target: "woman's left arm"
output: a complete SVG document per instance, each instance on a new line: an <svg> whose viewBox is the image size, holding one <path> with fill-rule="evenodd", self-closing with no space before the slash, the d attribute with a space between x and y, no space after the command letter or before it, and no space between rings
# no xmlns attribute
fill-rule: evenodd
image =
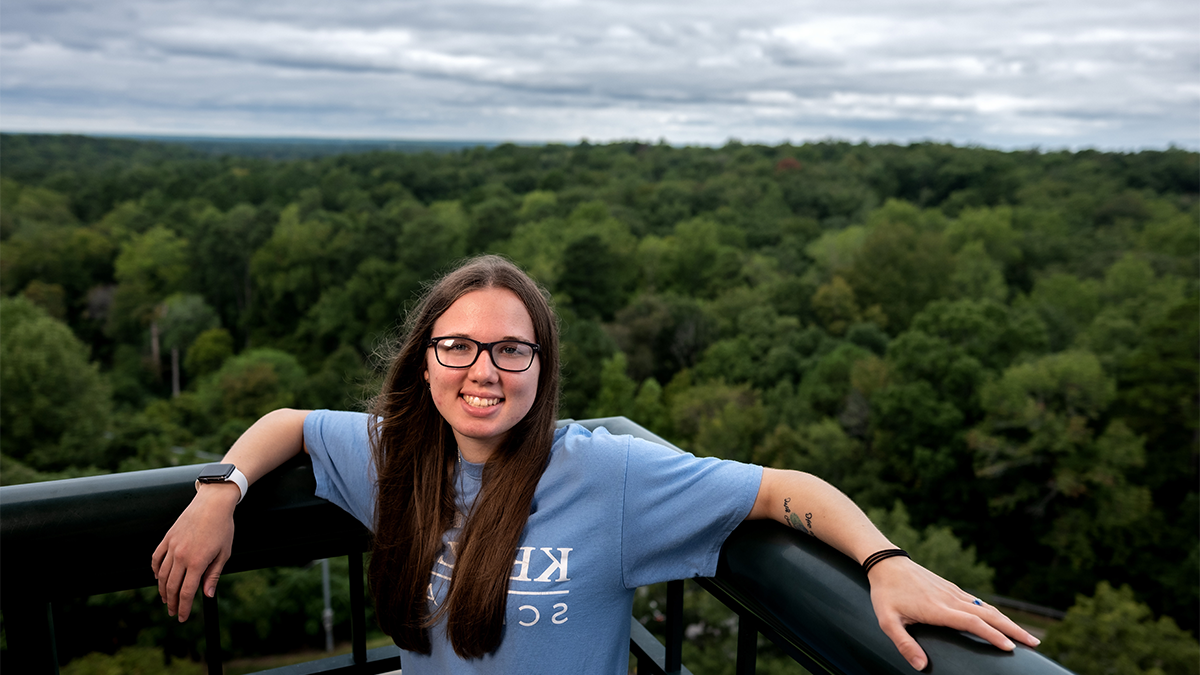
<svg viewBox="0 0 1200 675"><path fill-rule="evenodd" d="M974 597L905 557L892 557L877 563L869 572L872 602L881 628L893 641L904 658L918 671L925 667L928 657L904 627L909 624L920 623L945 626L975 634L1004 651L1015 648L1011 638L1035 648L1039 641L990 605L975 605ZM875 552L896 548L849 498L825 481L806 473L765 468L756 501L747 519L774 519L831 545L860 563Z"/></svg>

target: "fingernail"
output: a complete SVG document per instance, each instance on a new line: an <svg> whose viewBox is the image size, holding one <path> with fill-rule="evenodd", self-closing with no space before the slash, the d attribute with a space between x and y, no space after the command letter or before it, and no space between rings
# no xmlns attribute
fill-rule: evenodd
<svg viewBox="0 0 1200 675"><path fill-rule="evenodd" d="M920 658L914 658L911 662L912 667L917 670L922 670L926 665L924 660Z"/></svg>
<svg viewBox="0 0 1200 675"><path fill-rule="evenodd" d="M175 615L175 613L170 610L168 610L168 614L170 617L174 617Z"/></svg>
<svg viewBox="0 0 1200 675"><path fill-rule="evenodd" d="M1033 644L1035 647L1040 645L1041 643L1040 639L1037 638L1033 636L1031 636Z"/></svg>
<svg viewBox="0 0 1200 675"><path fill-rule="evenodd" d="M1007 650L1012 650L1015 648L1015 644L1010 640L1005 640L1002 644L1003 648Z"/></svg>

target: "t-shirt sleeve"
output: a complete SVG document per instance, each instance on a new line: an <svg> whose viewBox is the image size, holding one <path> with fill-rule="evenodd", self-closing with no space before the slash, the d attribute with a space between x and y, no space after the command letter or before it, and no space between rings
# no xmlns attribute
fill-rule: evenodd
<svg viewBox="0 0 1200 675"><path fill-rule="evenodd" d="M312 460L316 482L316 496L329 500L344 509L371 530L374 526L375 490L374 469L369 440L369 416L363 413L318 410L307 414L304 425L305 446Z"/></svg>
<svg viewBox="0 0 1200 675"><path fill-rule="evenodd" d="M728 536L750 513L758 493L762 475L762 467L713 458L700 458L640 439L630 439L626 465L622 536L622 562L625 587L632 588L666 580L715 575L720 549Z"/></svg>

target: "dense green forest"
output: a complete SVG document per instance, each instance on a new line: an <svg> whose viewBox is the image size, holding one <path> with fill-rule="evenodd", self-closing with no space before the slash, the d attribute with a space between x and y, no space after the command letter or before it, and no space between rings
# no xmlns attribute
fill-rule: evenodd
<svg viewBox="0 0 1200 675"><path fill-rule="evenodd" d="M563 327L563 417L626 415L691 452L809 471L833 482L876 516L968 556L974 587L1065 610L1079 602L1123 602L1195 632L1200 614L1200 505L1198 490L1200 159L1195 152L1011 152L923 143L904 146L841 143L703 148L635 143L484 147L441 153L368 152L297 161L210 155L180 145L73 137L4 135L0 141L0 375L0 478L7 483L190 463L222 452L258 415L280 406L359 408L378 377L379 358L423 284L465 256L488 251L510 256L552 292ZM149 614L156 602L132 592L125 599Z"/></svg>

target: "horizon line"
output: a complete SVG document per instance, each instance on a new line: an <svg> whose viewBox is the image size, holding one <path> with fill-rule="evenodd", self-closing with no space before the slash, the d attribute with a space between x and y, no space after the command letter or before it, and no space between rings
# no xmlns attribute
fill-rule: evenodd
<svg viewBox="0 0 1200 675"><path fill-rule="evenodd" d="M492 148L508 144L530 147L556 145L572 146L584 144L603 145L634 143L682 148L692 147L719 148L733 144L772 147L788 146L797 147L805 145L825 143L846 143L852 145L883 146L889 145L902 146L930 144L990 150L1002 152L1075 153L1089 151L1123 154L1177 150L1195 153L1200 152L1200 144L1193 148L1174 140L1164 145L1149 145L1136 148L1105 148L1089 145L1076 147L1036 145L1005 147L975 142L960 142L930 138L899 140L878 140L829 137L802 140L798 143L791 138L774 142L748 141L733 137L727 138L722 144L710 143L675 143L663 138L656 140L629 138L593 140L585 136L575 141L551 140L475 139L377 137L350 137L289 135L273 136L212 135L201 133L184 134L117 132L36 131L8 130L0 128L0 134L36 136L75 136L95 138L109 138L144 141L207 143L272 143L302 145L340 144L353 145L405 144L455 146L459 148L481 147Z"/></svg>

